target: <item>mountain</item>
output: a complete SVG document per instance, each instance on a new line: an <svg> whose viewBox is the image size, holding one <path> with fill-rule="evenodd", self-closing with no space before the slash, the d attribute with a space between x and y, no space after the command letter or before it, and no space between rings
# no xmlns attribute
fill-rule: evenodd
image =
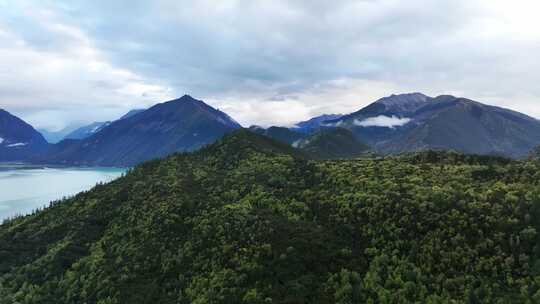
<svg viewBox="0 0 540 304"><path fill-rule="evenodd" d="M98 132L99 132L112 123L108 121L106 122L95 122L85 126L79 128L73 131L65 136L64 139L84 139L89 137Z"/></svg>
<svg viewBox="0 0 540 304"><path fill-rule="evenodd" d="M292 145L298 142L306 137L306 135L302 133L290 129L285 127L279 127L273 126L266 129L258 126L252 126L248 129L251 131L258 134L264 135L273 139Z"/></svg>
<svg viewBox="0 0 540 304"><path fill-rule="evenodd" d="M120 120L125 119L140 113L145 111L145 109L135 109L131 110L120 118Z"/></svg>
<svg viewBox="0 0 540 304"><path fill-rule="evenodd" d="M69 134L77 129L78 128L73 126L69 126L57 131L51 131L44 129L38 129L38 133L39 131L47 141L47 142L51 144L55 144L61 141L62 140Z"/></svg>
<svg viewBox="0 0 540 304"><path fill-rule="evenodd" d="M305 154L318 159L329 159L352 158L364 155L370 150L369 146L362 142L350 131L344 128L326 127L322 127L311 130L312 134L297 132L296 129L291 129L283 127L270 127L267 129L257 126L252 126L248 129L254 133L266 136L273 139L290 145L303 151Z"/></svg>
<svg viewBox="0 0 540 304"><path fill-rule="evenodd" d="M362 142L349 130L342 128L324 128L305 139L298 142L295 146L308 154L321 159L338 159L359 157L359 156L364 155L370 150L369 146Z"/></svg>
<svg viewBox="0 0 540 304"><path fill-rule="evenodd" d="M340 114L325 114L310 119L306 121L303 121L298 123L293 127L291 129L298 132L306 133L310 133L317 130L318 129L322 126L325 126L325 122L331 120L336 120L342 117L344 115Z"/></svg>
<svg viewBox="0 0 540 304"><path fill-rule="evenodd" d="M61 139L54 141L48 141L51 143L57 143L64 139L84 139L89 137L100 131L112 123L111 121L106 121L104 122L95 122L75 129L65 134ZM120 118L118 119L120 120L128 118L137 114L146 111L143 109L135 109L131 110ZM46 133L46 134L54 135L50 133ZM42 134L46 135L43 132Z"/></svg>
<svg viewBox="0 0 540 304"><path fill-rule="evenodd" d="M42 152L47 148L48 144L44 137L30 125L17 117L4 110L0 109L0 161L21 161L26 159L32 155Z"/></svg>
<svg viewBox="0 0 540 304"><path fill-rule="evenodd" d="M201 101L186 95L181 98L156 105L145 111L123 119L115 121L90 137L77 141L70 141L53 147L50 152L38 161L53 163L100 166L131 166L146 160L162 157L175 152L195 150L220 138L225 134L241 127L240 125L224 113L213 108Z"/></svg>
<svg viewBox="0 0 540 304"><path fill-rule="evenodd" d="M394 95L381 99L358 111L327 122L327 124L347 128L382 153L398 153L433 149L438 150L454 150L466 153L500 155L510 157L523 157L534 147L540 144L540 121L520 113L506 109L487 105L468 99L445 95L433 98L419 93Z"/></svg>
<svg viewBox="0 0 540 304"><path fill-rule="evenodd" d="M0 225L0 303L321 303L484 303L536 303L540 292L538 283L540 204L536 187L540 163L509 161L500 158L437 152L373 159L326 161L307 160L297 156L292 147L241 129L228 135L221 140L194 153L177 154L137 166L115 181L52 204L46 209L7 221Z"/></svg>

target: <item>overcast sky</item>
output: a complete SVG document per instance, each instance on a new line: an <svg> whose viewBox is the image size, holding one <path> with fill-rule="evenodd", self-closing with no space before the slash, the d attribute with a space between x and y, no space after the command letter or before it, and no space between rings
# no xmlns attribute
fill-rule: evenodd
<svg viewBox="0 0 540 304"><path fill-rule="evenodd" d="M514 109L540 119L540 1L536 0L286 0L118 1L0 0L0 107L20 116L38 128L58 129L70 124L114 119L133 108L140 108L188 94L223 110L244 125L286 125L323 113L344 113L354 111L381 97L394 93L421 92L431 95L452 94Z"/></svg>

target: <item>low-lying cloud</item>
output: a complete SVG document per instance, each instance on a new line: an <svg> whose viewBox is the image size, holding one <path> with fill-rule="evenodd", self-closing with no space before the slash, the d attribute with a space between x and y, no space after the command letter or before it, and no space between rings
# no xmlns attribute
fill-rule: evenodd
<svg viewBox="0 0 540 304"><path fill-rule="evenodd" d="M393 116L389 117L389 116L380 115L375 117L371 117L363 120L355 120L354 123L355 125L363 127L380 127L393 128L403 126L411 121L411 119L406 117L402 118L393 115Z"/></svg>

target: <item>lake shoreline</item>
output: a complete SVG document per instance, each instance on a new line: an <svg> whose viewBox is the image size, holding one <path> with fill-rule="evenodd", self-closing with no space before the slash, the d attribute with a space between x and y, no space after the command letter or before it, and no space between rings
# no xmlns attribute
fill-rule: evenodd
<svg viewBox="0 0 540 304"><path fill-rule="evenodd" d="M49 204L50 202L75 195L83 191L89 190L99 183L105 183L110 182L122 176L128 170L124 168L116 168L108 167L104 168L90 167L68 167L60 166L38 165L10 162L12 163L0 163L0 223L4 219L19 215L24 215Z"/></svg>

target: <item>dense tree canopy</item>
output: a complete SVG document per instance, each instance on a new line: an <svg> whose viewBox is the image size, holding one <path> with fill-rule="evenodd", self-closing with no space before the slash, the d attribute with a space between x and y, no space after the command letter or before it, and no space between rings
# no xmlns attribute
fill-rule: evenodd
<svg viewBox="0 0 540 304"><path fill-rule="evenodd" d="M196 153L175 155L162 160L148 162L132 169L122 178L69 199L53 203L49 208L5 222L0 228L0 303L341 303L538 303L540 299L540 249L538 245L540 224L540 163L440 152L428 152L394 157L323 161L309 160L290 147L241 130Z"/></svg>

